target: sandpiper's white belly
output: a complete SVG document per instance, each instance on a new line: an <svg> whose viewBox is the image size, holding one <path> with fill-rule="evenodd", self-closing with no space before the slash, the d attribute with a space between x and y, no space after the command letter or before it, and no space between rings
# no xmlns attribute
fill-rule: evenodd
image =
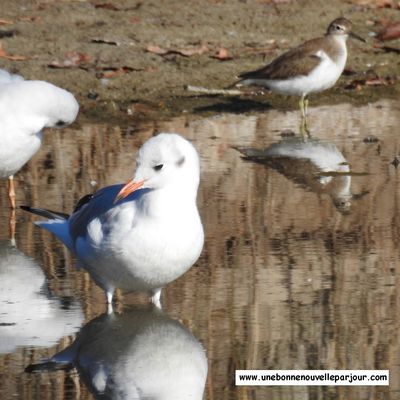
<svg viewBox="0 0 400 400"><path fill-rule="evenodd" d="M308 76L300 76L286 80L271 80L267 82L267 86L273 91L283 94L290 95L305 95L309 93L318 92L331 88L338 80L343 70L342 66L333 62L328 58L322 61Z"/></svg>

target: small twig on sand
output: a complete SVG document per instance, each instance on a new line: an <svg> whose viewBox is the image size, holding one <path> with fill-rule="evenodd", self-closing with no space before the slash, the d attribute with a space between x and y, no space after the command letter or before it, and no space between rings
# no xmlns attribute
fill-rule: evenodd
<svg viewBox="0 0 400 400"><path fill-rule="evenodd" d="M243 94L243 92L239 90L235 89L208 89L208 88L189 85L185 85L185 90L189 91L194 92L212 95L239 95Z"/></svg>

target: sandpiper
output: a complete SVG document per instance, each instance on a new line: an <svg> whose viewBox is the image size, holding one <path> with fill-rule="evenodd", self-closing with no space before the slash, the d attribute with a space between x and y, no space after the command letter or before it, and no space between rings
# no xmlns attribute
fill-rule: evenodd
<svg viewBox="0 0 400 400"><path fill-rule="evenodd" d="M364 42L365 40L353 32L351 22L345 18L341 17L331 22L324 37L311 39L281 55L269 64L257 70L240 74L240 80L232 86L264 86L272 91L280 94L301 96L300 105L303 119L305 122L308 103L306 96L310 93L319 92L331 88L339 78L343 71L346 63L347 55L346 40L350 36Z"/></svg>

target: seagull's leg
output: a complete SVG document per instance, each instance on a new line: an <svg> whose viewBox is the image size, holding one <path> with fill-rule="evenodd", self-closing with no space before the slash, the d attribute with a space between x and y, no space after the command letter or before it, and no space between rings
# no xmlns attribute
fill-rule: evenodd
<svg viewBox="0 0 400 400"><path fill-rule="evenodd" d="M107 306L107 313L109 314L113 313L113 306L112 299L113 301L114 290L106 290Z"/></svg>
<svg viewBox="0 0 400 400"><path fill-rule="evenodd" d="M112 304L112 301L114 292L113 291L109 291L109 289L106 293L107 300L107 304Z"/></svg>
<svg viewBox="0 0 400 400"><path fill-rule="evenodd" d="M12 245L15 245L15 241L16 219L16 200L13 175L11 175L8 179L8 192L11 209L10 208L9 223L9 232L10 240Z"/></svg>
<svg viewBox="0 0 400 400"><path fill-rule="evenodd" d="M9 233L11 245L15 246L16 244L15 238L16 222L16 212L15 208L13 208L10 210L9 219Z"/></svg>
<svg viewBox="0 0 400 400"><path fill-rule="evenodd" d="M12 174L8 179L8 192L11 208L15 209L16 207L16 199L14 183L14 178Z"/></svg>
<svg viewBox="0 0 400 400"><path fill-rule="evenodd" d="M162 309L161 300L161 288L160 288L152 290L152 294L151 301L157 308Z"/></svg>

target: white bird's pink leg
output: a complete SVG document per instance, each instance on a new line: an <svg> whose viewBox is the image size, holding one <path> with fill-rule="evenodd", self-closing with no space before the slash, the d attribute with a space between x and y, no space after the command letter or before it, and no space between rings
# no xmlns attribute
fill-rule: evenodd
<svg viewBox="0 0 400 400"><path fill-rule="evenodd" d="M12 245L15 246L16 242L15 241L16 220L16 212L15 208L13 208L10 210L9 221L9 234L10 240Z"/></svg>
<svg viewBox="0 0 400 400"><path fill-rule="evenodd" d="M16 196L15 194L14 179L12 174L8 179L8 194L10 202L11 208L15 209L16 207Z"/></svg>

